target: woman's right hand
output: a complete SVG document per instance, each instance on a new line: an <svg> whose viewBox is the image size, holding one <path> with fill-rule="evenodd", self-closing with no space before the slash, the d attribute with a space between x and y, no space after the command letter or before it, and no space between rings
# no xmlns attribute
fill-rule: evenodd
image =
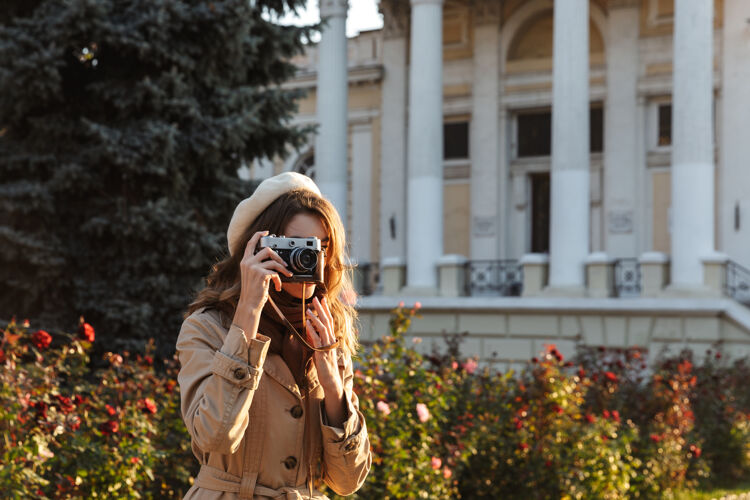
<svg viewBox="0 0 750 500"><path fill-rule="evenodd" d="M244 330L248 338L254 338L260 314L268 298L269 287L272 281L277 291L281 290L281 280L279 273L289 276L293 275L282 258L270 247L266 247L255 253L259 241L262 236L268 235L268 231L262 231L254 234L246 245L243 257L240 263L241 281L241 290L237 308L235 312L234 322Z"/></svg>

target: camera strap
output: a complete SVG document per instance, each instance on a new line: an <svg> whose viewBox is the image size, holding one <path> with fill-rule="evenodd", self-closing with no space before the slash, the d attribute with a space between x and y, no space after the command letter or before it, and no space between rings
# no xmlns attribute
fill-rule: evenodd
<svg viewBox="0 0 750 500"><path fill-rule="evenodd" d="M268 300L278 315L286 325L288 329L294 333L298 338L308 349L319 352L327 352L337 347L341 341L338 337L333 344L322 347L313 347L307 340L291 323L269 295ZM303 284L302 304L303 324L306 324L306 307L305 300L306 284Z"/></svg>

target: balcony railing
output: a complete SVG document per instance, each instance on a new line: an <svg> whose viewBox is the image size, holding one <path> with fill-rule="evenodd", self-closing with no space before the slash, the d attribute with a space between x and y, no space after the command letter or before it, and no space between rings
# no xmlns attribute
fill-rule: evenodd
<svg viewBox="0 0 750 500"><path fill-rule="evenodd" d="M637 258L624 258L615 260L614 269L614 281L616 297L635 297L640 296L641 290L641 271L639 262Z"/></svg>
<svg viewBox="0 0 750 500"><path fill-rule="evenodd" d="M476 260L467 262L466 266L467 286L467 295L474 296L520 296L522 291L523 275L522 267L518 260Z"/></svg>
<svg viewBox="0 0 750 500"><path fill-rule="evenodd" d="M750 306L750 270L730 260L726 264L726 271L725 290L726 294L741 303Z"/></svg>

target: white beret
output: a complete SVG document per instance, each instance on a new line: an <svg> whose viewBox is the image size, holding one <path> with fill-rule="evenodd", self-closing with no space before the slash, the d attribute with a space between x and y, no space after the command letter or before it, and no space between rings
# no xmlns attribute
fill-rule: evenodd
<svg viewBox="0 0 750 500"><path fill-rule="evenodd" d="M295 172L284 172L284 173L265 179L256 189L252 195L238 204L231 219L227 232L227 238L230 255L234 254L234 249L240 242L240 238L249 225L274 201L283 194L297 189L308 190L322 197L320 190L311 178Z"/></svg>

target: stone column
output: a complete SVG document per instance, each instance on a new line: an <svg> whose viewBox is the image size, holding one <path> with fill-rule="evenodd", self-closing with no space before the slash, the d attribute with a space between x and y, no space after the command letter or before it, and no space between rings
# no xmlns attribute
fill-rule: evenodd
<svg viewBox="0 0 750 500"><path fill-rule="evenodd" d="M352 256L360 266L368 264L372 262L372 162L372 125L368 123L353 125L352 130L352 164L357 166L352 171L352 199L357 201L351 205L351 227L349 231L349 237Z"/></svg>
<svg viewBox="0 0 750 500"><path fill-rule="evenodd" d="M443 0L411 0L412 9L409 88L408 171L407 210L407 284L411 291L424 294L437 294L437 266L443 252L443 182L442 41L442 10Z"/></svg>
<svg viewBox="0 0 750 500"><path fill-rule="evenodd" d="M471 131L471 258L477 260L490 260L499 258L499 247L498 243L500 227L498 197L501 193L499 188L500 134L499 104L500 86L500 2L496 0L477 0L474 5L475 21L474 52L473 103Z"/></svg>
<svg viewBox="0 0 750 500"><path fill-rule="evenodd" d="M731 259L746 267L750 267L750 197L748 169L748 160L750 156L750 143L747 132L747 122L750 115L750 93L747 86L750 81L750 28L747 22L750 17L750 3L746 0L724 0L724 9L722 35L722 78L721 133L719 179L721 196L718 200L719 213L718 248L727 253Z"/></svg>
<svg viewBox="0 0 750 500"><path fill-rule="evenodd" d="M325 22L319 46L319 56L317 76L317 119L319 126L315 146L316 182L325 196L332 202L339 212L344 223L348 228L347 163L347 115L348 109L347 43L346 30L347 0L319 0L320 17Z"/></svg>
<svg viewBox="0 0 750 500"><path fill-rule="evenodd" d="M713 72L713 0L683 0L676 3L674 29L674 43L672 125L672 156L671 179L672 196L671 265L671 286L672 290L701 288L703 284L702 258L712 253L714 249L714 213Z"/></svg>
<svg viewBox="0 0 750 500"><path fill-rule="evenodd" d="M584 262L589 252L590 228L590 185L589 52L589 0L565 0L555 2L554 15L552 146L551 179L550 269L549 280L550 291L584 293Z"/></svg>
<svg viewBox="0 0 750 500"><path fill-rule="evenodd" d="M639 169L643 167L638 155L638 135L641 131L638 120L638 100L637 96L638 66L639 0L609 0L607 43L607 94L605 110L604 187L604 232L605 250L608 255L615 258L637 257L639 249L638 234L636 230L637 219L636 215L638 191L637 185Z"/></svg>
<svg viewBox="0 0 750 500"><path fill-rule="evenodd" d="M380 0L379 7L384 19L383 38L383 64L386 69L383 78L381 94L382 98L381 115L381 150L380 187L379 240L381 264L389 261L393 268L398 262L402 267L398 272L402 277L405 272L406 246L406 170L407 70L407 37L409 17L409 4L401 0ZM403 278L393 281L402 286Z"/></svg>

